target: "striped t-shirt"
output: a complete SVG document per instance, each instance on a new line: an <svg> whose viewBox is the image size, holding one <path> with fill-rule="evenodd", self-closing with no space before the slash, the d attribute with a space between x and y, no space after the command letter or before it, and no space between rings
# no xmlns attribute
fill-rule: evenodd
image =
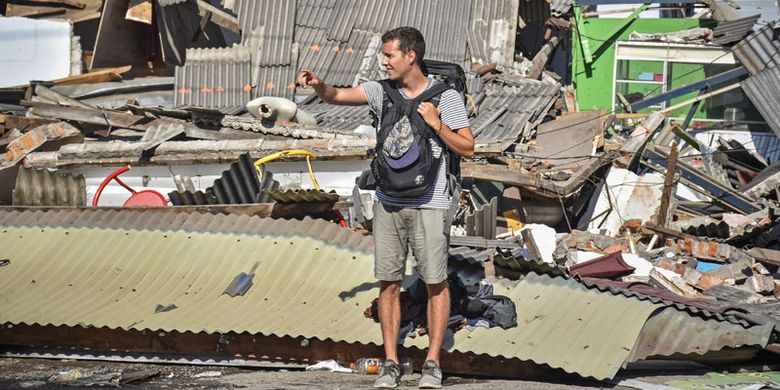
<svg viewBox="0 0 780 390"><path fill-rule="evenodd" d="M375 200L383 204L400 207L434 209L448 209L450 201L448 192L446 175L447 169L446 164L442 163L439 167L435 184L426 194L418 198L394 198L384 193L378 184L375 193ZM454 90L450 89L442 93L439 104L442 122L451 129L456 130L470 126L462 97ZM376 81L369 81L361 84L367 99L368 105L377 118L381 118L384 92L380 83ZM438 136L430 138L431 148L435 158L440 158L444 145ZM439 81L432 79L426 90ZM399 86L399 91L403 97L407 98ZM377 133L381 127L381 123L377 123ZM442 157L441 162L445 161Z"/></svg>

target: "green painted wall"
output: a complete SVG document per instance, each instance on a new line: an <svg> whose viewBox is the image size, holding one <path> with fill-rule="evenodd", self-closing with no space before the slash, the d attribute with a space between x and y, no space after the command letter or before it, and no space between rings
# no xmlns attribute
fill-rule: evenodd
<svg viewBox="0 0 780 390"><path fill-rule="evenodd" d="M606 19L591 18L578 21L582 34L582 38L587 39L593 55L593 63L585 64L580 38L577 31L573 31L572 73L579 106L581 111L600 109L611 110L612 92L612 83L615 45L614 39L627 40L631 32L635 31L645 33L671 32L698 27L707 22L696 19L636 19L612 37L612 42L605 42L610 39L609 34L614 32L627 22L623 19ZM673 88L677 84L682 85L693 80L700 80L706 76L702 65L695 65L683 64L683 67L696 67L692 73L673 83ZM629 70L629 74L657 70L650 64L635 64ZM686 73L692 70L681 67L679 74ZM688 112L684 109L679 111Z"/></svg>

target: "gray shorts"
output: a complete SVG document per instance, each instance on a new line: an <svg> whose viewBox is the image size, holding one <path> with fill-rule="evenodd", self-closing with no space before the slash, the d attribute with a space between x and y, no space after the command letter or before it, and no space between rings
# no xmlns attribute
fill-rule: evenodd
<svg viewBox="0 0 780 390"><path fill-rule="evenodd" d="M399 281L403 279L408 252L408 248L412 247L412 253L417 261L417 266L421 279L427 284L437 284L447 279L447 263L449 251L449 236L444 234L447 210L407 208L385 205L375 201L373 209L374 214L373 225L375 260L374 272L377 279L383 281Z"/></svg>

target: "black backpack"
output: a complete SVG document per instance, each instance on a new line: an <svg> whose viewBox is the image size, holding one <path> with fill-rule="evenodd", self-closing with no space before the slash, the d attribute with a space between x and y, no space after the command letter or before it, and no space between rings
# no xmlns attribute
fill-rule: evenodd
<svg viewBox="0 0 780 390"><path fill-rule="evenodd" d="M418 105L423 102L430 102L437 106L441 94L451 88L443 83L437 83L414 99L407 99L403 97L390 80L379 81L384 91L382 115L379 119L380 124L372 167L374 177L384 193L394 198L414 198L424 196L435 184L439 168L445 149L439 158L435 158L429 140L435 136L434 132L426 123L417 111ZM405 117L409 119L414 141L419 149L419 156L412 164L400 169L396 169L391 167L384 152L384 143L396 124Z"/></svg>
<svg viewBox="0 0 780 390"><path fill-rule="evenodd" d="M459 93L467 107L468 112L468 103L466 97L468 93L466 83L466 76L464 71L460 65L448 62L434 60L424 59L422 69L423 73L427 75L431 75L435 78L440 80ZM459 180L461 179L460 162L461 157L453 151L447 148L449 158L448 165L448 171ZM432 102L438 106L438 100Z"/></svg>

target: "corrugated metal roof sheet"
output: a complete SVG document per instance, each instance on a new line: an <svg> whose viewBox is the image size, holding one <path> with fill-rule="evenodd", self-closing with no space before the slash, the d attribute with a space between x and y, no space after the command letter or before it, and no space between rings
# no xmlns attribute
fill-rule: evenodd
<svg viewBox="0 0 780 390"><path fill-rule="evenodd" d="M257 64L262 66L277 65L291 65L293 60L292 46L294 35L297 6L297 0L236 0L235 11L238 17L240 29L243 33L242 42L246 42L249 32L260 26L264 26L261 35L260 49L257 60Z"/></svg>
<svg viewBox="0 0 780 390"><path fill-rule="evenodd" d="M399 20L399 7L404 6L399 2L402 0L375 0L371 1L359 1L353 14L354 20L354 29L374 32L380 34L391 29L402 25Z"/></svg>
<svg viewBox="0 0 780 390"><path fill-rule="evenodd" d="M296 27L303 26L327 30L329 22L333 17L333 13L335 2L330 2L334 5L326 4L320 4L323 2L315 1L309 2L310 4L304 1L298 1L298 9L296 17Z"/></svg>
<svg viewBox="0 0 780 390"><path fill-rule="evenodd" d="M754 15L730 21L721 21L713 30L713 43L724 45L732 43L743 39L751 32L760 15Z"/></svg>
<svg viewBox="0 0 780 390"><path fill-rule="evenodd" d="M632 349L628 362L633 362L651 357L668 356L679 354L687 354L702 355L710 351L716 351L726 348L735 348L745 346L765 347L773 329L772 325L754 326L747 329L739 325L715 321L709 321L682 313L672 308L668 308L651 316L644 325L636 344Z"/></svg>
<svg viewBox="0 0 780 390"><path fill-rule="evenodd" d="M175 74L175 88L174 103L177 107L183 105L220 108L246 104L250 99L252 90L251 81L250 50L246 47L239 45L229 48L187 49L186 56L187 60L184 66L176 67Z"/></svg>
<svg viewBox="0 0 780 390"><path fill-rule="evenodd" d="M324 127L351 131L361 125L371 126L372 121L370 115L370 110L367 105L359 106L349 106L335 105L319 102L318 103L304 106L302 107L317 119L318 125Z"/></svg>
<svg viewBox="0 0 780 390"><path fill-rule="evenodd" d="M752 34L735 45L732 50L734 54L743 66L748 70L751 75L755 75L766 68L776 67L780 62L780 42L774 39L774 35L775 23L769 23L759 28Z"/></svg>
<svg viewBox="0 0 780 390"><path fill-rule="evenodd" d="M469 1L465 0L430 0L426 1L410 0L399 0L399 10L400 14L398 25L410 26L418 28L425 38L426 44L425 58L456 63L466 68L466 35L471 9Z"/></svg>
<svg viewBox="0 0 780 390"><path fill-rule="evenodd" d="M117 229L9 228L0 233L0 246L11 249L3 254L12 261L0 274L0 321L12 324L35 324L61 326L87 326L142 330L220 333L232 332L310 338L381 345L379 325L363 317L362 309L368 307L378 292L373 275L372 256L309 238L284 237L283 233L261 236L173 231L138 231ZM591 291L571 280L530 274L514 288L498 286L493 291L516 301L519 326L508 330L483 328L454 334L453 351L528 360L599 379L613 377L627 357L646 319L658 307L653 304ZM237 274L247 271L260 260L253 285L241 298L221 294ZM406 338L405 346L425 348L428 340ZM176 309L155 314L156 304L176 304Z"/></svg>
<svg viewBox="0 0 780 390"><path fill-rule="evenodd" d="M296 78L297 76L296 67L291 65L284 66L259 66L258 77L252 96L254 98L266 96L275 96L290 99L294 98Z"/></svg>
<svg viewBox="0 0 780 390"><path fill-rule="evenodd" d="M775 66L764 70L759 73L749 77L741 82L742 89L749 98L778 137L780 137L780 110L777 109L780 107L780 67ZM778 52L778 58L780 58L780 52ZM780 45L777 49L780 50Z"/></svg>
<svg viewBox="0 0 780 390"><path fill-rule="evenodd" d="M86 185L84 175L78 175L59 172L54 172L44 169L20 167L14 188L12 192L12 201L14 205L37 206L47 205L66 206L86 206Z"/></svg>
<svg viewBox="0 0 780 390"><path fill-rule="evenodd" d="M467 27L468 33L467 39L472 62L487 64L495 62L503 66L511 66L514 61L515 42L519 1L525 0L480 0L471 2L471 16Z"/></svg>
<svg viewBox="0 0 780 390"><path fill-rule="evenodd" d="M585 278L582 282L588 288L623 296L628 297L633 297L642 300L669 307L673 307L678 310L687 312L692 315L697 315L705 318L728 322L745 326L749 326L748 322L729 314L724 314L728 307L714 302L709 302L701 300L685 298L670 292L657 293L655 289L649 286L632 286L628 288L620 288L610 284L621 283L602 279Z"/></svg>
<svg viewBox="0 0 780 390"><path fill-rule="evenodd" d="M544 23L550 16L550 2L543 0L520 0L519 5L519 17L526 23Z"/></svg>
<svg viewBox="0 0 780 390"><path fill-rule="evenodd" d="M302 190L272 191L266 189L262 192L277 202L282 203L307 203L311 202L328 203L338 202L339 198L339 195L333 191L329 193L321 190Z"/></svg>
<svg viewBox="0 0 780 390"><path fill-rule="evenodd" d="M256 202L261 189L260 188L261 183L248 152L240 156L237 161L232 162L227 170L225 170L209 189L214 195L219 204L246 204Z"/></svg>
<svg viewBox="0 0 780 390"><path fill-rule="evenodd" d="M227 233L257 235L275 235L308 237L353 250L373 254L373 239L369 236L353 232L338 225L321 219L304 218L303 221L276 219L234 214L184 213L161 210L84 208L86 209L68 209L56 211L14 211L0 210L0 226L9 227L60 227L68 229L94 228L99 229L123 229L140 230Z"/></svg>
<svg viewBox="0 0 780 390"><path fill-rule="evenodd" d="M526 127L540 122L544 115L552 105L560 92L560 85L547 83L534 80L525 80L521 86L513 86L487 85L483 87L487 97L480 105L479 115L472 122L476 140L480 142L514 142L522 134Z"/></svg>
<svg viewBox="0 0 780 390"><path fill-rule="evenodd" d="M401 25L398 20L399 16L399 4L400 0L375 0L371 1L359 0L345 0L338 2L334 10L334 15L340 15L340 17L331 19L327 29L330 31L329 38L340 42L344 42L348 41L356 30L360 30L377 33L382 33L390 29Z"/></svg>
<svg viewBox="0 0 780 390"><path fill-rule="evenodd" d="M329 70L336 56L342 49L338 42L332 41L327 39L328 30L319 29L311 27L296 26L295 35L295 42L298 43L298 69L312 69L324 80L333 83L329 75Z"/></svg>
<svg viewBox="0 0 780 390"><path fill-rule="evenodd" d="M361 66L365 65L368 69L365 70L367 76L372 76L381 64L376 59L376 54L381 48L381 44L379 34L367 31L353 30L348 41L341 45L341 50L337 52L328 72L327 81L337 86L356 86L356 77L361 71ZM375 39L374 45L371 44L372 38Z"/></svg>

